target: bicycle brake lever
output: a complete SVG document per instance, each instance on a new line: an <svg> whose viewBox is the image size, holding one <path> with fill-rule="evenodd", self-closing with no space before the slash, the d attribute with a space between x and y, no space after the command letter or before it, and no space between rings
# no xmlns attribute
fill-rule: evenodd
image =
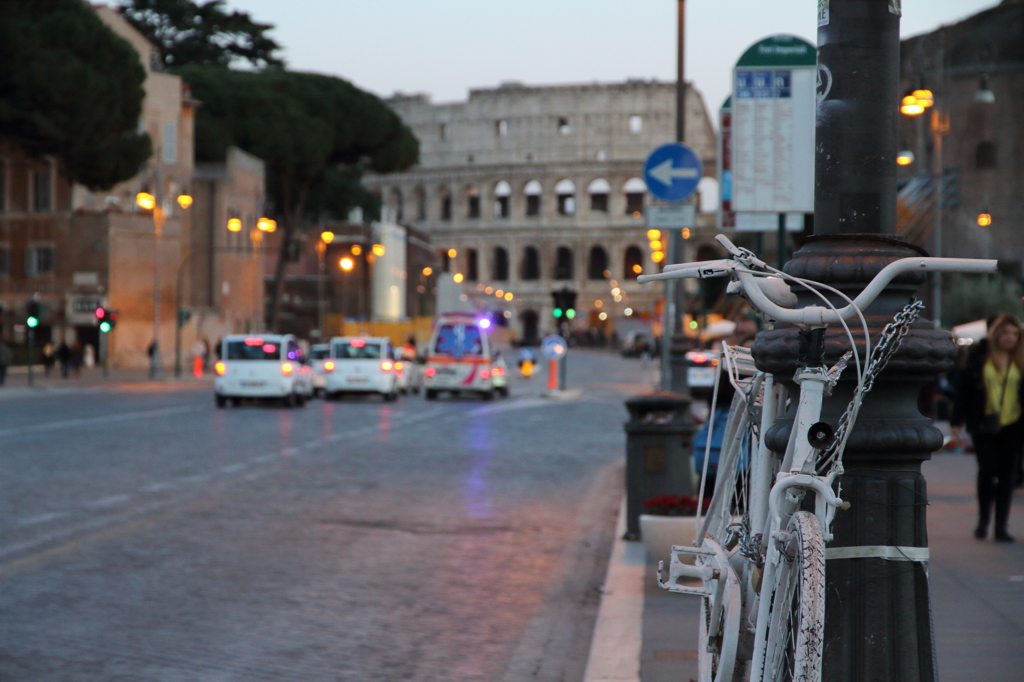
<svg viewBox="0 0 1024 682"><path fill-rule="evenodd" d="M754 253L742 247L738 247L734 244L723 234L719 234L715 238L718 243L724 248L738 261L749 267L767 268L767 264L756 257Z"/></svg>

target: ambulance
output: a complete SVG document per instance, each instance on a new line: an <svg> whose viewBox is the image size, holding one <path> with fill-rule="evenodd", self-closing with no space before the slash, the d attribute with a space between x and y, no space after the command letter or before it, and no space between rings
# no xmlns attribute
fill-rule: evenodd
<svg viewBox="0 0 1024 682"><path fill-rule="evenodd" d="M493 399L495 392L493 380L494 358L490 340L487 333L493 323L488 316L474 313L445 313L440 315L436 321L429 345L422 378L424 394L427 400L435 400L441 391L454 395L460 393L475 393L485 400Z"/></svg>

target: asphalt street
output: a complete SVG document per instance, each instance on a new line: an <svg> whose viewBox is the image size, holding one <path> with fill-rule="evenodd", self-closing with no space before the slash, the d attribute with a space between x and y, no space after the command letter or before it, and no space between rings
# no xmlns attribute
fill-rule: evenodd
<svg viewBox="0 0 1024 682"><path fill-rule="evenodd" d="M569 387L584 390L562 401L542 397L543 372L528 382L516 378L508 400L404 398L393 404L369 400L315 401L300 409L255 406L216 410L209 384L131 383L0 395L0 680L4 682L194 680L570 680L582 678L620 496L625 398L650 387L641 363L605 353L575 352L569 362Z"/></svg>

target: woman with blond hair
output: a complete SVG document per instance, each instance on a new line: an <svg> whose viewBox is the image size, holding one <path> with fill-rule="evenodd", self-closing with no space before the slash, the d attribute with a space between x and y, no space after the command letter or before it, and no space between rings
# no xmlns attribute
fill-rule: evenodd
<svg viewBox="0 0 1024 682"><path fill-rule="evenodd" d="M965 425L973 440L978 464L977 489L979 508L979 522L974 533L976 538L986 538L993 503L995 508L994 539L1001 542L1014 542L1007 530L1016 460L1024 439L1021 416L1024 403L1024 338L1021 322L1014 315L1000 315L989 325L987 342L970 356L960 378L951 423L956 437Z"/></svg>

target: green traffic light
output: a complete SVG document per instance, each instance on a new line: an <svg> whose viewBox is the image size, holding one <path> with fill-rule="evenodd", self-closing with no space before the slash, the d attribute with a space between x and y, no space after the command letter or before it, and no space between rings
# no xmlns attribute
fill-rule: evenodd
<svg viewBox="0 0 1024 682"><path fill-rule="evenodd" d="M100 331L105 333L110 331L111 327L110 323L106 321L104 321L100 323L99 327Z"/></svg>
<svg viewBox="0 0 1024 682"><path fill-rule="evenodd" d="M575 310L570 308L565 312L567 319L574 319L576 312Z"/></svg>
<svg viewBox="0 0 1024 682"><path fill-rule="evenodd" d="M559 308L555 308L553 311L553 316L556 318L561 318L563 314L563 311Z"/></svg>
<svg viewBox="0 0 1024 682"><path fill-rule="evenodd" d="M28 317L26 321L27 326L31 328L35 328L38 324L39 320L35 317Z"/></svg>

